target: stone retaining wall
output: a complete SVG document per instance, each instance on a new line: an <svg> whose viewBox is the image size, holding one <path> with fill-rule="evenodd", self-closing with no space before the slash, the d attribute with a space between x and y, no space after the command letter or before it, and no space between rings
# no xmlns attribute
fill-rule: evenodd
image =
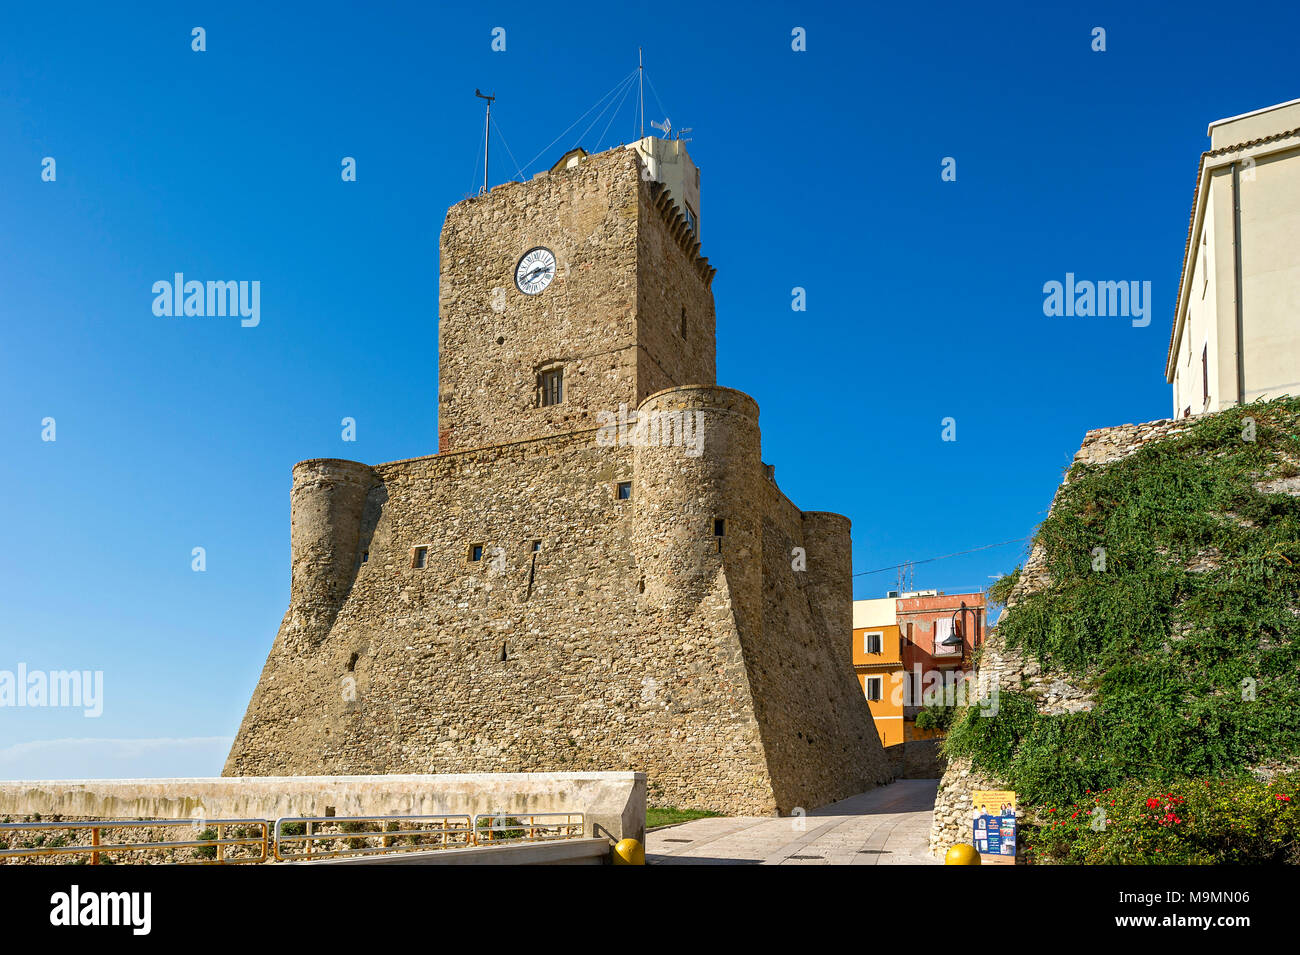
<svg viewBox="0 0 1300 955"><path fill-rule="evenodd" d="M1092 696L1055 672L1045 674L1035 658L1007 647L995 627L989 631L980 659L981 680L987 677L990 686L1026 692L1036 697L1039 711L1048 715L1091 709ZM930 841L931 852L940 855L956 842L971 842L972 791L1007 788L1007 782L973 771L967 759L953 760L943 775L936 798ZM1128 456L1150 441L1166 439L1185 429L1185 422L1166 420L1087 431L1081 447L1072 460L1077 464L1101 465ZM1008 600L1005 614L1013 613L1017 603L1050 585L1044 548L1036 543Z"/></svg>

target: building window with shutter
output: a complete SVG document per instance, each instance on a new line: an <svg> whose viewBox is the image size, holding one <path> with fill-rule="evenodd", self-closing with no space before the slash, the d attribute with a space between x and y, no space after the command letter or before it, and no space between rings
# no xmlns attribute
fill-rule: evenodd
<svg viewBox="0 0 1300 955"><path fill-rule="evenodd" d="M882 677L876 676L866 677L865 684L866 697L868 701L875 702L880 701L883 696L883 681Z"/></svg>
<svg viewBox="0 0 1300 955"><path fill-rule="evenodd" d="M542 406L556 405L563 401L563 368L554 368L543 371L540 376L540 389L541 393L540 400Z"/></svg>
<svg viewBox="0 0 1300 955"><path fill-rule="evenodd" d="M868 654L878 654L882 653L883 632L869 632L864 634L864 652Z"/></svg>
<svg viewBox="0 0 1300 955"><path fill-rule="evenodd" d="M934 633L932 655L939 655L956 654L960 652L960 648L956 646L945 646L942 641L952 636L954 631L952 618L946 617L935 620L934 625Z"/></svg>

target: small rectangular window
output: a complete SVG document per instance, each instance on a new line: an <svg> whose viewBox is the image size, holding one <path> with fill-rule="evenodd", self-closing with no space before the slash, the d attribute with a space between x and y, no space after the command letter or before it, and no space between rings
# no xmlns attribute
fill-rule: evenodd
<svg viewBox="0 0 1300 955"><path fill-rule="evenodd" d="M875 702L882 700L883 678L877 676L875 677L867 677L865 690L868 701Z"/></svg>
<svg viewBox="0 0 1300 955"><path fill-rule="evenodd" d="M864 652L870 654L878 654L882 653L883 632L871 632L864 634Z"/></svg>
<svg viewBox="0 0 1300 955"><path fill-rule="evenodd" d="M1208 280L1210 267L1207 259L1208 253L1208 230L1203 232L1202 241L1202 252L1198 257L1198 261L1201 267L1203 279L1202 288L1202 297L1203 299L1208 288Z"/></svg>
<svg viewBox="0 0 1300 955"><path fill-rule="evenodd" d="M541 372L541 406L548 406L561 403L563 399L563 369L557 368Z"/></svg>
<svg viewBox="0 0 1300 955"><path fill-rule="evenodd" d="M616 496L618 500L629 500L631 497L631 482L619 482L616 486Z"/></svg>
<svg viewBox="0 0 1300 955"><path fill-rule="evenodd" d="M721 537L725 536L725 519L720 518L716 518L714 522L714 537Z"/></svg>
<svg viewBox="0 0 1300 955"><path fill-rule="evenodd" d="M367 551L363 551L361 559L362 563L368 562L369 557L369 553L367 549Z"/></svg>
<svg viewBox="0 0 1300 955"><path fill-rule="evenodd" d="M423 546L413 548L411 566L414 569L423 569L426 565L428 548Z"/></svg>
<svg viewBox="0 0 1300 955"><path fill-rule="evenodd" d="M1208 403L1210 395L1209 390L1208 359L1208 342L1203 347L1202 359L1203 377L1203 402Z"/></svg>
<svg viewBox="0 0 1300 955"><path fill-rule="evenodd" d="M533 553L540 552L541 548L541 540L533 540L531 548Z"/></svg>
<svg viewBox="0 0 1300 955"><path fill-rule="evenodd" d="M470 561L475 562L481 561L483 554L483 544L472 544L469 549L469 557Z"/></svg>

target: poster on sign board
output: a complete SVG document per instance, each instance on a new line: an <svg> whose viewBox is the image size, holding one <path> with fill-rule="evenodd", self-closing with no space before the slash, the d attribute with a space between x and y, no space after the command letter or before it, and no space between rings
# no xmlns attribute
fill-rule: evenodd
<svg viewBox="0 0 1300 955"><path fill-rule="evenodd" d="M973 844L980 855L982 864L1015 864L1017 841L1016 816L1016 795L1014 791L975 791L972 797L974 809L973 818Z"/></svg>

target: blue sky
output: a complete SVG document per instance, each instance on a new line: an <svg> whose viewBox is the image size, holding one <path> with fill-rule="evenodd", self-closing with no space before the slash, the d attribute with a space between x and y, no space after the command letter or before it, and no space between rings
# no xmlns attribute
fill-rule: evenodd
<svg viewBox="0 0 1300 955"><path fill-rule="evenodd" d="M0 668L103 670L104 714L89 720L78 710L0 708L0 777L217 774L287 603L289 469L299 459L332 455L380 463L436 450L437 239L446 209L478 187L483 117L475 86L498 95L491 181L506 181L633 68L640 44L653 88L645 116L693 128L690 152L702 171L704 252L717 268L718 381L753 394L762 409L764 456L795 503L852 517L856 572L1031 535L1085 430L1170 415L1163 365L1197 163L1209 121L1300 96L1292 50L1300 14L1292 4L1225 18L1221 7L1091 4L1071 12L1030 6L1000 13L939 4L822 7L757 3L698 6L685 24L672 11L578 2L538 17L536 4L370 6L316 4L274 13L263 4L8 5L0 21L0 435ZM1042 285L1066 276L1152 282L1152 323L1143 329L1122 318L1046 318ZM261 320L155 317L151 285L179 271L195 278L261 281ZM916 587L978 589L1022 559L1022 544L916 566ZM599 143L602 120L580 144L591 150L634 138L630 98ZM883 596L894 572L856 578L856 597ZM585 121L527 169L544 168L573 144ZM342 157L356 157L357 182L340 180ZM791 312L792 287L807 289L807 312ZM340 440L343 417L357 419L356 443ZM957 181L940 181L942 158L956 158ZM191 571L193 547L206 548L207 571ZM191 50L192 27L206 29L206 52ZM791 50L792 28L807 30L807 51ZM1105 53L1090 50L1095 26L1107 30ZM492 52L492 28L506 28L506 51ZM57 441L40 440L45 417L55 418ZM955 418L957 441L940 440L945 417ZM56 159L56 181L41 181L45 156Z"/></svg>

